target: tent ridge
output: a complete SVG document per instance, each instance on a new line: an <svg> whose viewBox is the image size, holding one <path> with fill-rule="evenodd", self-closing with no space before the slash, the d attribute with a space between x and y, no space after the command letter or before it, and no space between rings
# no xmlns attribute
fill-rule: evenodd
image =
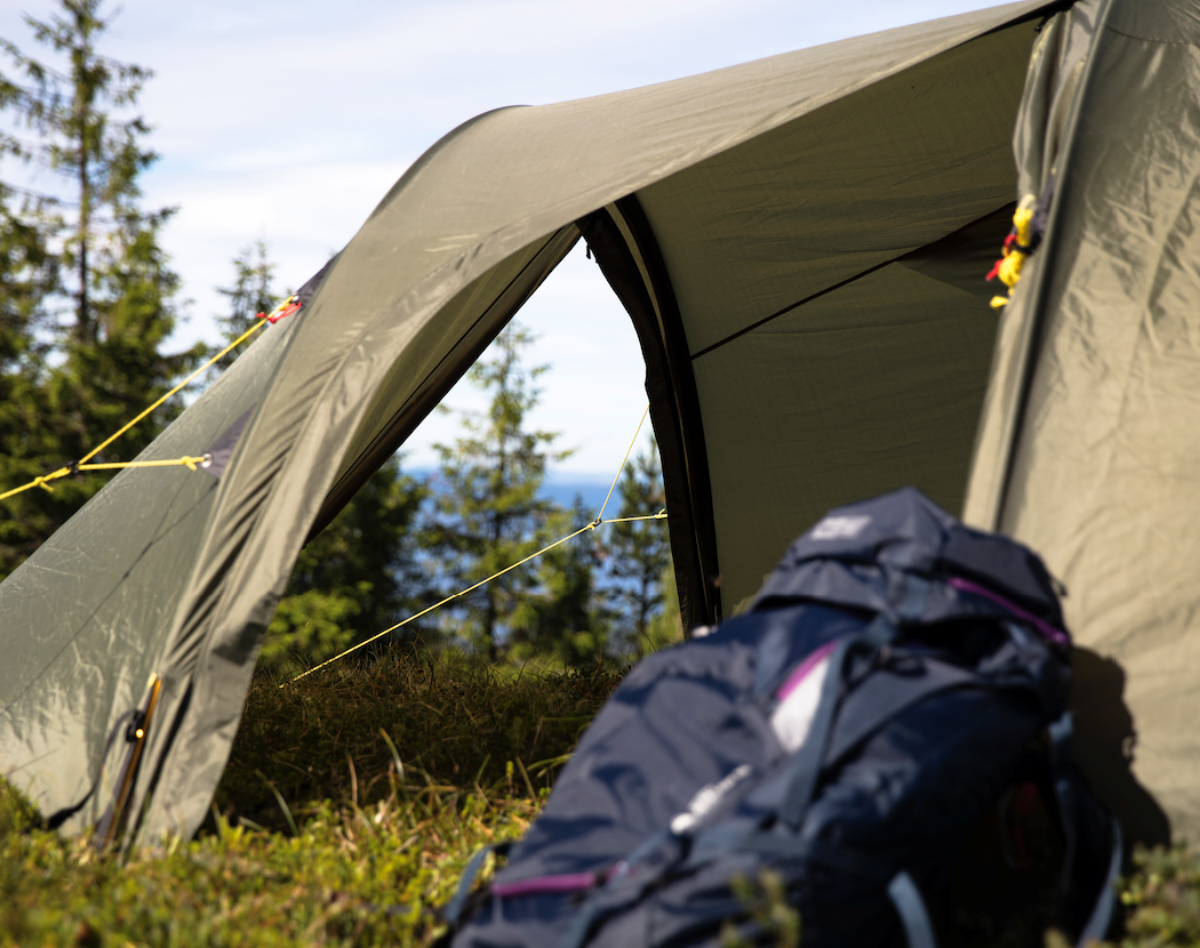
<svg viewBox="0 0 1200 948"><path fill-rule="evenodd" d="M978 39L1032 20L1047 10L1061 5L1061 0L1034 3L1015 3L992 9L991 13L1008 8L1025 7L1025 12L984 29L968 29L904 59L894 61L886 66L835 88L798 101L761 116L735 132L727 133L696 148L673 162L679 165L662 176L690 167L765 133L808 115L937 56ZM885 30L871 35L882 35L893 30Z"/></svg>

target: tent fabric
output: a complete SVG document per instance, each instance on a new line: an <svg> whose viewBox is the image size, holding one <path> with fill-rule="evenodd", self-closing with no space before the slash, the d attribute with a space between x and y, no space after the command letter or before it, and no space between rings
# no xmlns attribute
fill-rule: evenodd
<svg viewBox="0 0 1200 948"><path fill-rule="evenodd" d="M0 773L36 801L46 815L79 801L96 778L104 745L118 717L142 702L149 676L160 668L161 652L212 514L221 481L205 472L168 468L123 470L0 586L0 626L7 660L0 664ZM138 457L142 460L167 459L212 445L257 402L296 325L283 322L267 331L184 415ZM111 786L102 782L91 803L69 827L94 824L111 796Z"/></svg>
<svg viewBox="0 0 1200 948"><path fill-rule="evenodd" d="M664 466L672 542L688 624L715 621L752 593L786 544L829 506L911 483L951 510L960 507L997 324L978 278L1005 233L1015 171L1009 142L1043 2L1023 2L792 53L691 78L575 102L489 112L451 132L406 172L326 273L307 306L267 333L150 448L147 458L213 445L250 412L219 479L183 471L125 471L0 587L5 640L22 657L0 673L0 763L46 812L78 801L101 768L105 738L121 715L145 700L147 675L158 674L163 686L130 806L129 839L196 830L227 759L260 643L301 545L405 439L579 238L584 235L638 330ZM67 827L91 826L106 802L103 788Z"/></svg>
<svg viewBox="0 0 1200 948"><path fill-rule="evenodd" d="M1052 171L1057 171L1056 193L1044 246L1031 259L1004 317L965 510L968 521L1002 530L1038 549L1068 588L1067 620L1081 646L1075 695L1083 727L1078 755L1134 836L1164 841L1168 828L1195 840L1200 832L1200 753L1196 576L1200 571L1200 532L1195 528L1200 464L1200 230L1200 12L1193 1L1080 3L1039 40L1016 138L1022 190L1036 193Z"/></svg>

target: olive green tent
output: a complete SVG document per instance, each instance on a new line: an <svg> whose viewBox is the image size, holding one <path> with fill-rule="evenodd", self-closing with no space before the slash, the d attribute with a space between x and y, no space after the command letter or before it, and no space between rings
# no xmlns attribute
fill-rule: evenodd
<svg viewBox="0 0 1200 948"><path fill-rule="evenodd" d="M0 771L51 813L87 801L64 825L76 832L114 815L126 840L196 830L225 763L262 637L300 548L394 452L581 236L631 317L642 344L653 422L661 446L682 610L689 625L715 621L753 591L788 542L828 507L911 482L948 508L1036 543L1072 588L1071 619L1080 638L1114 652L1131 671L1128 698L1140 721L1138 771L1182 827L1199 825L1196 740L1178 725L1196 704L1185 662L1172 662L1195 607L1185 573L1198 554L1184 516L1197 448L1185 436L1197 408L1197 276L1190 215L1200 149L1193 7L1172 3L1086 0L1070 10L1037 0L898 29L653 86L574 102L489 112L452 131L408 170L325 273L301 312L272 327L143 454L146 459L212 453L210 468L125 470L1 586ZM1006 316L987 307L994 288L982 280L1007 232L1016 197L1039 190L1051 167L1060 173L1049 233ZM1019 110L1018 170L1011 145ZM1125 770L1130 800L1142 792Z"/></svg>

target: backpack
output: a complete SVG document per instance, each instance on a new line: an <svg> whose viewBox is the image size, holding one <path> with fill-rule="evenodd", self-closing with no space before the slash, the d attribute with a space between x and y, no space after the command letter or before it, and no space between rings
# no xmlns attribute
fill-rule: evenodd
<svg viewBox="0 0 1200 948"><path fill-rule="evenodd" d="M489 850L476 854L444 916L451 926L442 943L457 948L631 948L639 946L717 946L734 931L744 944L770 944L762 916L746 904L745 883L774 874L777 889L799 913L804 947L908 945L923 948L953 941L953 899L982 831L990 822L1009 866L1029 863L1031 813L1044 812L1054 882L1060 893L1058 923L1080 944L1103 937L1113 910L1113 884L1121 864L1121 832L1069 762L1070 647L1054 583L1038 556L1014 541L965 527L915 490L909 488L831 512L792 545L745 612L644 660L631 670L588 729L539 816L519 843L495 847L509 858L488 886L469 892Z"/></svg>

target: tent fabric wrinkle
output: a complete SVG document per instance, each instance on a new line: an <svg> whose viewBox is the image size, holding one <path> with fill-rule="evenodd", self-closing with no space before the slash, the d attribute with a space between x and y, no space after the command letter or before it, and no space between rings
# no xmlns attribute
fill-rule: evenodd
<svg viewBox="0 0 1200 948"><path fill-rule="evenodd" d="M207 460L202 466L204 472L215 478L219 478L227 466L235 448L256 406L252 406L216 439L205 452Z"/></svg>
<svg viewBox="0 0 1200 948"><path fill-rule="evenodd" d="M102 771L106 739L116 719L143 702L146 680L159 666L174 610L211 514L219 481L181 468L123 470L0 586L0 630L11 640L10 659L0 669L0 758L5 776L49 813L77 803ZM255 402L291 331L286 323L270 329L137 459L168 458L201 451ZM96 823L107 802L100 791L63 829L74 832Z"/></svg>
<svg viewBox="0 0 1200 948"><path fill-rule="evenodd" d="M1196 472L1200 459L1200 377L1196 356L1199 241L1192 226L1200 209L1200 23L1194 3L1078 3L1034 62L1033 87L1068 90L1073 97L1064 131L1044 108L1028 108L1019 119L1017 143L1030 157L1021 182L1045 179L1048 167L1057 169L1055 201L1042 250L1033 258L1038 278L1018 288L1013 325L1002 332L967 504L967 515L1034 545L1070 590L1066 616L1078 643L1076 695L1080 762L1135 839L1163 843L1169 831L1193 837L1200 827L1200 741L1190 723L1200 711L1192 672L1200 653L1195 631L1194 577L1200 564L1200 541L1188 515L1196 510ZM1075 49L1075 61L1050 53Z"/></svg>

